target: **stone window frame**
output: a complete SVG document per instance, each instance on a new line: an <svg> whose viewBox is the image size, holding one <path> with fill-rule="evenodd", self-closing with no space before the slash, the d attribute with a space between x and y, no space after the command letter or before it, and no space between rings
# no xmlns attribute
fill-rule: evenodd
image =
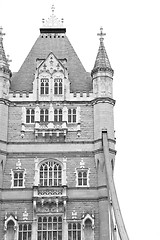
<svg viewBox="0 0 160 240"><path fill-rule="evenodd" d="M65 157L61 160L55 158L51 158L39 159L37 157L34 159L35 165L35 171L34 182L34 186L40 186L40 166L44 163L48 161L52 161L56 162L60 164L62 168L62 182L61 186L65 186L67 185L67 181L66 170L67 158L65 158Z"/></svg>
<svg viewBox="0 0 160 240"><path fill-rule="evenodd" d="M18 225L18 240L31 240L32 238L32 223L30 222L19 222ZM26 228L23 226L27 226ZM22 228L20 227L21 225L22 227Z"/></svg>
<svg viewBox="0 0 160 240"><path fill-rule="evenodd" d="M56 233L56 239L58 240L62 240L63 236L63 216L58 214L56 214L51 215L40 215L38 216L37 227L37 235L39 238L37 239L43 240L44 235L45 236L47 240L50 234L53 238L51 239L54 239L54 232ZM54 230L54 223L57 227ZM45 223L46 229L42 226L44 226ZM60 232L61 234L61 235L59 234ZM46 230L43 230L44 229Z"/></svg>
<svg viewBox="0 0 160 240"><path fill-rule="evenodd" d="M61 77L55 77L54 80L54 95L56 96L58 96L61 95L59 96L63 95L63 78Z"/></svg>
<svg viewBox="0 0 160 240"><path fill-rule="evenodd" d="M45 161L40 164L39 169L39 185L43 187L55 187L62 186L62 166L59 162L52 160L53 161L50 160L46 161ZM44 164L43 170L41 170L41 168ZM47 179L45 176L47 173ZM41 183L42 181L42 185Z"/></svg>
<svg viewBox="0 0 160 240"><path fill-rule="evenodd" d="M67 224L67 228L68 232L67 230L68 239L75 240L81 240L82 238L82 223L81 221L73 220L72 221L68 221ZM69 225L71 225L71 228L69 228ZM78 227L79 225L79 229ZM80 236L79 234L80 232ZM77 227L74 227L75 226Z"/></svg>
<svg viewBox="0 0 160 240"><path fill-rule="evenodd" d="M63 109L61 108L55 108L54 111L54 122L62 122L63 120Z"/></svg>
<svg viewBox="0 0 160 240"><path fill-rule="evenodd" d="M68 119L67 120L69 124L76 123L77 123L77 108L68 108Z"/></svg>
<svg viewBox="0 0 160 240"><path fill-rule="evenodd" d="M27 107L25 109L25 123L28 124L34 124L35 122L35 108L31 108Z"/></svg>
<svg viewBox="0 0 160 240"><path fill-rule="evenodd" d="M11 188L25 188L25 181L26 169L21 168L21 162L19 158L16 164L16 168L15 169L11 169L11 174L10 172L11 176ZM19 186L19 183L16 187L15 184L15 176L16 172L19 176L21 173L23 177L22 178L21 180L18 176L17 180L16 178L17 182L21 183L19 182L22 181L22 186Z"/></svg>
<svg viewBox="0 0 160 240"><path fill-rule="evenodd" d="M49 109L47 108L40 108L40 113L39 111L40 117L39 115L40 119L40 122L43 123L50 121L49 120Z"/></svg>
<svg viewBox="0 0 160 240"><path fill-rule="evenodd" d="M40 80L40 95L42 96L49 95L49 88L50 82L48 77L42 77Z"/></svg>
<svg viewBox="0 0 160 240"><path fill-rule="evenodd" d="M89 174L90 176L90 168L86 168L85 165L85 163L82 158L80 162L80 166L79 168L75 168L76 180L76 187L90 187L89 180L90 182ZM84 178L83 174L82 175L82 185L79 185L79 175L78 177L79 173L83 173L84 173L85 171L86 175L86 178ZM84 184L84 180L86 180L86 184Z"/></svg>

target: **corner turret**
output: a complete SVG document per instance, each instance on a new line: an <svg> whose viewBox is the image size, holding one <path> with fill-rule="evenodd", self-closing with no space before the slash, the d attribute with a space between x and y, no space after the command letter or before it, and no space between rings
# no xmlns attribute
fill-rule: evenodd
<svg viewBox="0 0 160 240"><path fill-rule="evenodd" d="M9 68L9 64L8 63L9 61L6 56L5 53L3 45L3 35L6 35L1 31L3 30L1 26L0 28L0 99L8 99L9 90L10 84L11 72Z"/></svg>
<svg viewBox="0 0 160 240"><path fill-rule="evenodd" d="M107 35L104 33L103 34L103 29L101 26L100 31L101 32L96 35L100 36L100 44L94 67L91 73L92 78L93 82L93 92L95 95L95 97L108 97L112 98L112 79L114 72L112 68L108 57L106 52L103 40L104 40L103 36Z"/></svg>

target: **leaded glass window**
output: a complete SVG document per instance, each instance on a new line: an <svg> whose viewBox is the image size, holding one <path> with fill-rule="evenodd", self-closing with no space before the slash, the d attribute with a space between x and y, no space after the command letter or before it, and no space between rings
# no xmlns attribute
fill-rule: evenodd
<svg viewBox="0 0 160 240"><path fill-rule="evenodd" d="M62 182L62 169L61 165L56 162L52 161L48 161L44 163L40 166L40 185L43 186L61 186Z"/></svg>
<svg viewBox="0 0 160 240"><path fill-rule="evenodd" d="M81 240L81 224L77 222L78 223L69 223L68 226L68 240Z"/></svg>
<svg viewBox="0 0 160 240"><path fill-rule="evenodd" d="M23 223L25 224L19 224L19 225L18 240L31 240L32 230L32 225L27 223Z"/></svg>
<svg viewBox="0 0 160 240"><path fill-rule="evenodd" d="M38 218L38 231L37 240L62 240L62 217L60 216L41 216L39 217Z"/></svg>

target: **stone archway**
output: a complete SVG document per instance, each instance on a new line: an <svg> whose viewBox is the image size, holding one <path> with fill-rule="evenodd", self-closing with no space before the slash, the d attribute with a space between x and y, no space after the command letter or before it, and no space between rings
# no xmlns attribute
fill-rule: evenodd
<svg viewBox="0 0 160 240"><path fill-rule="evenodd" d="M84 227L84 240L94 240L94 232L92 226L92 222L89 218L85 220Z"/></svg>
<svg viewBox="0 0 160 240"><path fill-rule="evenodd" d="M7 227L6 236L6 240L15 240L15 230L14 225L15 225L13 221L11 219L9 222L8 220Z"/></svg>

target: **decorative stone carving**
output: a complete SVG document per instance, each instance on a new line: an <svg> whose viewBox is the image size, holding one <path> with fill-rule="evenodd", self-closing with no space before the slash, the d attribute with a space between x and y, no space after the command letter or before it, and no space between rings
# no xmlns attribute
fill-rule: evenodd
<svg viewBox="0 0 160 240"><path fill-rule="evenodd" d="M28 220L28 213L26 207L25 210L23 213L23 220Z"/></svg>

